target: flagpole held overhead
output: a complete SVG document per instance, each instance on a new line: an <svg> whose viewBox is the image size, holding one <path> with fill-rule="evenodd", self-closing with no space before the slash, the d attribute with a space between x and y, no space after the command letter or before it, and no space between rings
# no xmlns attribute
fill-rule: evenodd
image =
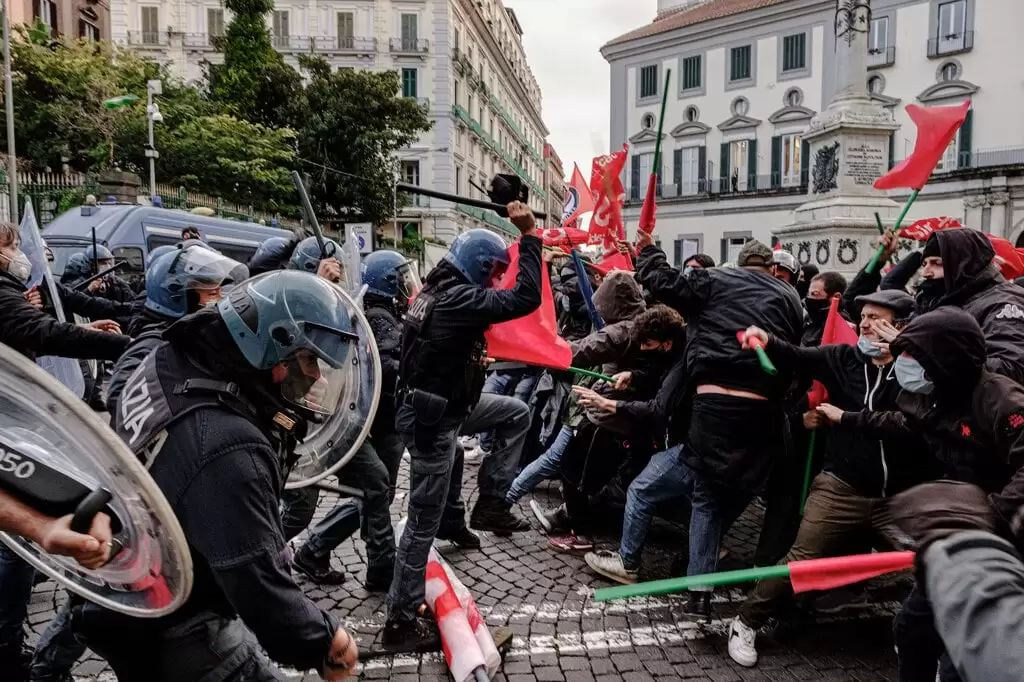
<svg viewBox="0 0 1024 682"><path fill-rule="evenodd" d="M638 223L638 228L649 234L653 232L656 220L657 183L661 173L661 153L664 121L671 73L671 69L666 69L665 77L657 129L654 154L651 174L649 178L644 201Z"/></svg>

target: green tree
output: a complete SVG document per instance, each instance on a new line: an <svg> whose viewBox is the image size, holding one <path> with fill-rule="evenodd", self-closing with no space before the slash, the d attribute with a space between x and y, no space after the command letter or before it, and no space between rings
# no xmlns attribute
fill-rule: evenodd
<svg viewBox="0 0 1024 682"><path fill-rule="evenodd" d="M291 119L290 112L301 109L303 90L301 76L285 62L273 46L264 16L274 8L273 0L225 0L225 7L233 12L233 17L221 42L224 54L224 64L208 66L207 78L212 99L240 118L272 127L284 127Z"/></svg>
<svg viewBox="0 0 1024 682"><path fill-rule="evenodd" d="M299 154L312 178L311 194L319 212L344 218L357 216L362 220L377 223L387 220L392 215L393 153L416 140L432 127L425 109L413 99L399 97L399 76L393 71L376 72L357 70L341 70L334 73L321 59L304 59L303 66L310 78L305 94L305 108L302 118L296 121Z"/></svg>

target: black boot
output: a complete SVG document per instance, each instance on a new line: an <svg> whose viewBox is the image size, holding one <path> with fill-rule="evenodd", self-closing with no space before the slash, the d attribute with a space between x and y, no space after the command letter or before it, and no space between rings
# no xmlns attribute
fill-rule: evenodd
<svg viewBox="0 0 1024 682"><path fill-rule="evenodd" d="M376 566L368 566L364 586L368 592L385 592L389 589L394 577L394 565L393 563Z"/></svg>
<svg viewBox="0 0 1024 682"><path fill-rule="evenodd" d="M711 617L711 592L699 592L691 591L687 602L684 607L683 612L684 616L693 621L709 621Z"/></svg>
<svg viewBox="0 0 1024 682"><path fill-rule="evenodd" d="M387 623L383 631L382 644L383 649L389 653L395 654L406 653L425 653L442 650L442 644L439 631L433 620L425 617L418 617L411 621L396 621Z"/></svg>
<svg viewBox="0 0 1024 682"><path fill-rule="evenodd" d="M513 533L527 531L530 527L528 523L511 512L511 507L503 501L493 501L482 498L477 501L470 518L470 528L480 531L489 531L499 535L509 535Z"/></svg>
<svg viewBox="0 0 1024 682"><path fill-rule="evenodd" d="M293 561L294 568L318 584L331 585L339 585L345 582L345 573L331 569L330 560L330 554L320 557L316 556L304 546L295 553Z"/></svg>
<svg viewBox="0 0 1024 682"><path fill-rule="evenodd" d="M20 643L15 645L0 646L0 680L7 682L28 682L30 676L33 651Z"/></svg>
<svg viewBox="0 0 1024 682"><path fill-rule="evenodd" d="M467 527L464 524L459 530L452 532L445 531L439 532L436 539L448 541L462 549L477 549L481 548L481 539Z"/></svg>

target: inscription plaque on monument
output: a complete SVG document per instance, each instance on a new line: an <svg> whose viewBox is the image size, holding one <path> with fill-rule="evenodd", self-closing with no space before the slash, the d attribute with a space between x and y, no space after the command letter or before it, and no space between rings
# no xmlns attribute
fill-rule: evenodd
<svg viewBox="0 0 1024 682"><path fill-rule="evenodd" d="M877 141L863 138L856 138L849 141L846 146L842 173L844 177L852 181L854 185L871 186L877 178L886 173L888 169L888 161L885 146Z"/></svg>

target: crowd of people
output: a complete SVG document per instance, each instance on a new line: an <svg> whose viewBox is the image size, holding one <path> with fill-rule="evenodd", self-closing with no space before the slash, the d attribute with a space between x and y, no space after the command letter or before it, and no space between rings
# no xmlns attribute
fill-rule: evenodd
<svg viewBox="0 0 1024 682"><path fill-rule="evenodd" d="M515 281L496 288L512 261L503 239L485 229L463 232L421 283L414 263L393 250L366 255L359 273L346 273L333 240L270 238L245 265L220 254L193 232L148 254L144 291L135 292L112 271L113 255L100 245L70 257L57 290L63 310L93 322L58 322L44 290L25 286L31 272L15 226L0 224L0 341L30 358L46 354L81 359L88 404L110 414L110 424L147 467L183 527L195 565L194 587L185 605L171 615L143 622L74 597L67 600L32 652L24 646L24 624L36 572L5 546L0 546L0 680L65 680L86 646L105 658L120 680L283 680L278 663L341 680L353 673L358 654L353 637L299 588L293 574L333 587L347 581L331 564L332 551L358 531L367 549L366 590L387 593L382 647L391 654L440 650L438 627L424 609L427 557L435 539L468 549L482 546L477 530L505 536L532 527L517 511L525 501L554 551L580 553L592 571L623 585L638 582L649 527L658 515L689 523L688 541L671 568L674 575L715 573L727 531L756 498L764 507L754 563L765 565L893 548L918 550L915 582L894 625L901 681L995 680L1022 669L1024 567L1018 554L1024 537L1024 386L1024 289L1000 276L998 260L986 236L966 228L939 231L885 275L865 268L852 279L799 264L793 255L750 240L731 265L697 253L675 268L644 231L625 249L636 271L608 271L542 242L530 209L513 202L507 214L520 233ZM320 490L283 488L298 444L335 412L358 336L352 302L362 286L361 305L382 367L381 400L368 436L338 475L361 499L340 504L311 528ZM493 325L525 317L542 305L543 278L551 278L558 329L582 375L488 357L484 333ZM89 534L78 534L0 492L0 527L94 568L115 552L109 521L98 515ZM742 667L758 664L757 635L794 595L787 579L754 584L728 631L728 655ZM407 523L398 538L390 520L404 452L410 454ZM693 588L682 611L698 622L712 617L712 588ZM856 331L856 345L821 345L830 314ZM479 496L468 515L462 498L465 462L479 458ZM162 397L158 416L141 420L121 406L138 394ZM545 479L559 481L562 504L547 509L530 495ZM619 547L595 547L596 531L620 526ZM890 230L881 239L883 263L895 255L900 241ZM809 491L802 486L810 442L814 443ZM828 392L825 402L808 401L815 380ZM758 348L778 369L765 371ZM304 544L289 544L308 528Z"/></svg>

